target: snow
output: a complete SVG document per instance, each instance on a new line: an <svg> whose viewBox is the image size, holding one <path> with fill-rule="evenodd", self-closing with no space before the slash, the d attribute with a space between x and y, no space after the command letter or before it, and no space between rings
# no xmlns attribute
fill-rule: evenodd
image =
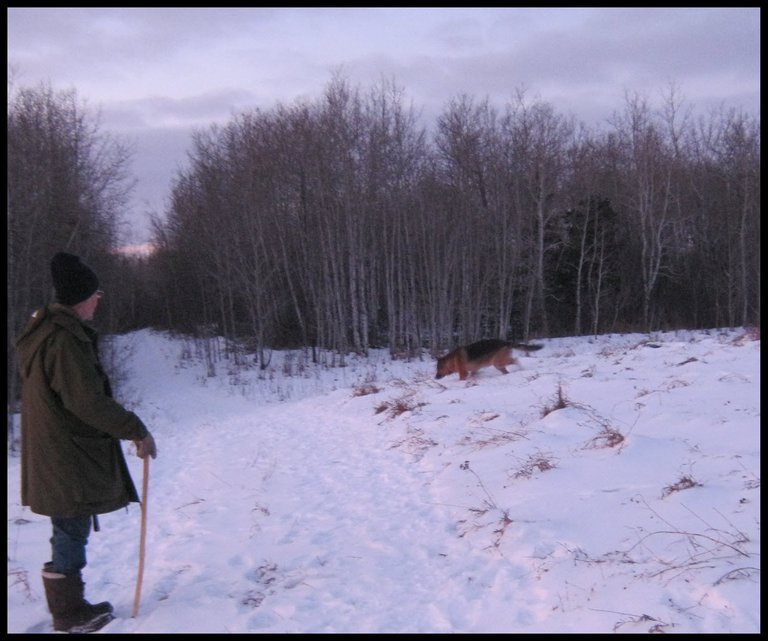
<svg viewBox="0 0 768 641"><path fill-rule="evenodd" d="M221 360L212 372L192 341L146 330L114 339L127 374L119 385L120 398L143 418L155 436L160 455L150 462L146 559L139 615L131 618L138 562L140 510L137 505L100 517L102 531L90 535L86 594L93 602L110 599L119 617L99 633L301 633L592 632L755 633L760 631L760 334L736 328L541 340L544 349L524 355L506 377L492 367L463 382L455 375L435 381L433 360L391 361L384 351L347 359L345 367L312 364L302 352L275 352L268 370L236 368ZM19 458L8 455L8 633L51 631L39 570L49 556L50 521L19 506ZM142 465L131 442L124 445L136 486L141 489Z"/></svg>

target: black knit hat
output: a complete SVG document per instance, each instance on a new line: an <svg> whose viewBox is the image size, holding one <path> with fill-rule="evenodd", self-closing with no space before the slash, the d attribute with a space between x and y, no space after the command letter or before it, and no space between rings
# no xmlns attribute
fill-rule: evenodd
<svg viewBox="0 0 768 641"><path fill-rule="evenodd" d="M51 261L51 272L57 299L61 303L65 305L74 305L87 299L98 290L99 282L96 274L75 255L63 252L58 252Z"/></svg>

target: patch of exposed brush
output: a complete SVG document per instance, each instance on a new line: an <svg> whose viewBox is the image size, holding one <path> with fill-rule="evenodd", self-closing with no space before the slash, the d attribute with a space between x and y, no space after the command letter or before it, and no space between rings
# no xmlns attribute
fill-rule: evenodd
<svg viewBox="0 0 768 641"><path fill-rule="evenodd" d="M556 460L551 453L536 451L528 456L527 458L518 469L510 473L510 476L515 479L524 478L530 478L534 473L547 471L557 467Z"/></svg>
<svg viewBox="0 0 768 641"><path fill-rule="evenodd" d="M423 402L418 402L413 398L413 394L409 393L399 398L385 401L375 407L375 414L386 412L388 417L393 419L407 412L412 412L425 405Z"/></svg>
<svg viewBox="0 0 768 641"><path fill-rule="evenodd" d="M665 487L662 493L662 498L665 498L673 493L687 489L703 486L689 475L683 475L678 481Z"/></svg>
<svg viewBox="0 0 768 641"><path fill-rule="evenodd" d="M363 382L353 388L352 396L359 397L377 393L381 391L381 388L380 388L372 382Z"/></svg>
<svg viewBox="0 0 768 641"><path fill-rule="evenodd" d="M746 342L760 341L760 327L747 327L745 332L736 337L731 342L736 345L740 345Z"/></svg>
<svg viewBox="0 0 768 641"><path fill-rule="evenodd" d="M420 460L427 450L438 445L437 441L425 436L423 430L409 427L407 431L408 436L392 444L389 449L393 449L398 448L403 450L414 456L416 460Z"/></svg>
<svg viewBox="0 0 768 641"><path fill-rule="evenodd" d="M494 431L487 430L487 435L482 437L465 436L461 443L473 448L475 451L486 447L493 447L502 446L526 438L525 432L508 431L499 429Z"/></svg>
<svg viewBox="0 0 768 641"><path fill-rule="evenodd" d="M552 399L548 403L544 404L541 410L541 417L543 418L557 410L563 409L571 405L571 403L563 391L562 383L558 383L557 391Z"/></svg>
<svg viewBox="0 0 768 641"><path fill-rule="evenodd" d="M625 440L625 436L617 430L607 425L603 425L601 431L584 445L584 449L591 449L612 448L621 445Z"/></svg>

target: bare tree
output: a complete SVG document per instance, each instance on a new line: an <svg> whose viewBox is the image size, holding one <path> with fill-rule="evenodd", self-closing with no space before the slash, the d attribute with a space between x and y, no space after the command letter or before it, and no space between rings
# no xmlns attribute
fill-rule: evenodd
<svg viewBox="0 0 768 641"><path fill-rule="evenodd" d="M133 184L126 171L131 151L126 145L101 132L98 118L80 106L73 91L55 92L47 85L34 88L20 88L9 96L7 150L7 352L8 408L12 415L18 393L14 341L32 311L51 299L49 260L56 251L66 250L85 256L106 281L114 267L111 251L116 244L120 215ZM110 315L110 304L105 300L105 312Z"/></svg>
<svg viewBox="0 0 768 641"><path fill-rule="evenodd" d="M647 331L654 327L653 308L655 288L668 267L667 254L672 238L673 190L671 166L668 150L662 131L654 121L647 101L639 96L628 96L624 114L614 122L622 142L622 149L625 154L623 204L627 212L627 221L638 240L640 254L638 268L641 277L642 291L642 324Z"/></svg>
<svg viewBox="0 0 768 641"><path fill-rule="evenodd" d="M519 91L510 112L509 121L521 191L522 206L527 209L526 216L532 223L529 270L530 278L527 290L527 301L524 323L524 332L527 336L535 313L539 332L549 334L546 300L547 296L544 266L546 254L549 250L545 242L545 231L552 217L564 209L564 183L566 175L565 159L574 134L574 125L571 119L558 115L549 104L540 102L527 103L524 92Z"/></svg>

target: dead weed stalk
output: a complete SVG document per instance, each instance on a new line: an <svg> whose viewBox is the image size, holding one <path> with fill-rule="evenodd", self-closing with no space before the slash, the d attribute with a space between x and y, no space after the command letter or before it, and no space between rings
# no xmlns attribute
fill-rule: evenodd
<svg viewBox="0 0 768 641"><path fill-rule="evenodd" d="M568 407L571 403L563 391L562 383L559 382L556 393L549 403L544 405L541 409L541 417L543 418L555 411Z"/></svg>
<svg viewBox="0 0 768 641"><path fill-rule="evenodd" d="M550 470L556 468L556 460L551 453L546 453L539 450L529 455L520 468L510 475L515 479L522 478L530 478L536 471L541 472Z"/></svg>
<svg viewBox="0 0 768 641"><path fill-rule="evenodd" d="M460 469L471 472L477 480L480 487L486 495L488 500L485 502L488 507L483 509L475 508L470 508L470 511L479 516L486 514L489 510L488 508L501 512L501 516L498 522L498 527L492 531L494 536L492 543L494 548L498 548L507 529L513 522L509 514L508 510L504 510L499 507L495 499L491 494L479 476L470 466L469 461L465 461L460 465Z"/></svg>
<svg viewBox="0 0 768 641"><path fill-rule="evenodd" d="M416 402L413 398L415 392L410 392L397 399L382 402L375 407L375 414L379 414L383 412L387 412L388 417L393 419L407 412L411 412L426 405L424 402Z"/></svg>
<svg viewBox="0 0 768 641"><path fill-rule="evenodd" d="M698 482L689 475L683 475L678 481L665 487L660 498L665 498L675 492L696 487L702 487L702 484Z"/></svg>

